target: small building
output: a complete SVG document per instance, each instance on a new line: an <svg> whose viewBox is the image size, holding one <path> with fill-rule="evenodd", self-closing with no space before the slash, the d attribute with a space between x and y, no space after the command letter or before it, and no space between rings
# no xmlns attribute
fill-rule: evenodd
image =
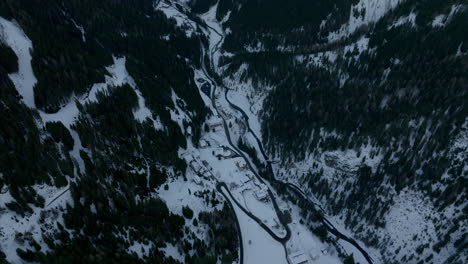
<svg viewBox="0 0 468 264"><path fill-rule="evenodd" d="M214 156L215 156L219 159L228 159L234 157L234 156L233 152L229 149L221 148L219 148L214 151Z"/></svg>
<svg viewBox="0 0 468 264"><path fill-rule="evenodd" d="M195 175L193 175L193 181L198 185L202 184L201 183L201 180L199 176Z"/></svg>
<svg viewBox="0 0 468 264"><path fill-rule="evenodd" d="M250 182L252 180L247 176L244 177L243 176L241 180L242 184L246 184Z"/></svg>
<svg viewBox="0 0 468 264"><path fill-rule="evenodd" d="M320 254L314 250L311 250L309 253L309 255L312 261L315 261L319 259L320 258Z"/></svg>
<svg viewBox="0 0 468 264"><path fill-rule="evenodd" d="M212 178L212 173L210 171L206 170L205 170L202 175L203 175L203 177L208 179Z"/></svg>
<svg viewBox="0 0 468 264"><path fill-rule="evenodd" d="M199 147L203 149L209 147L210 145L208 141L204 139L200 139L199 146Z"/></svg>
<svg viewBox="0 0 468 264"><path fill-rule="evenodd" d="M209 128L214 129L219 128L217 127L221 127L222 129L223 125L222 121L218 120L216 121L215 119L214 121L210 121L207 123L209 127Z"/></svg>
<svg viewBox="0 0 468 264"><path fill-rule="evenodd" d="M268 191L268 187L264 184L263 183L259 183L258 185L259 189L266 191Z"/></svg>
<svg viewBox="0 0 468 264"><path fill-rule="evenodd" d="M265 190L261 189L256 191L255 190L255 195L258 200L261 201L268 201L268 194Z"/></svg>
<svg viewBox="0 0 468 264"><path fill-rule="evenodd" d="M245 160L241 159L243 160L240 160L236 162L236 166L237 166L239 170L243 171L248 169L247 162L246 164Z"/></svg>
<svg viewBox="0 0 468 264"><path fill-rule="evenodd" d="M250 179L251 181L254 177L254 174L252 172L248 171L246 172L245 173L246 177Z"/></svg>
<svg viewBox="0 0 468 264"><path fill-rule="evenodd" d="M302 251L298 251L293 253L292 253L288 255L288 260L289 264L308 264L309 262L309 260L306 254L305 255Z"/></svg>
<svg viewBox="0 0 468 264"><path fill-rule="evenodd" d="M190 167L195 173L199 174L201 169L202 169L202 166L199 164L194 160L192 160L189 164Z"/></svg>
<svg viewBox="0 0 468 264"><path fill-rule="evenodd" d="M230 184L229 182L229 187L232 191L233 190L239 187L235 182L231 182Z"/></svg>

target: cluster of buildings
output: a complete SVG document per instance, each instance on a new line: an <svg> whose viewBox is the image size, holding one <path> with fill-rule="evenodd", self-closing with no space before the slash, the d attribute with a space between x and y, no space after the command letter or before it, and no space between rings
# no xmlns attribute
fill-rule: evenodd
<svg viewBox="0 0 468 264"><path fill-rule="evenodd" d="M288 257L288 263L291 264L307 264L312 263L319 259L322 254L328 254L328 250L325 248L320 249L322 250L311 250L308 254L301 250L291 251L289 252Z"/></svg>
<svg viewBox="0 0 468 264"><path fill-rule="evenodd" d="M230 119L232 118L232 114L222 105L218 102L220 101L218 100L214 103L216 103L216 107L225 118L226 119Z"/></svg>
<svg viewBox="0 0 468 264"><path fill-rule="evenodd" d="M208 166L208 162L204 161L203 160L201 165L198 161L197 162L194 158L189 164L189 167L195 172L194 179L193 179L196 184L200 185L201 183L201 177L208 179L212 178L213 176L212 172L209 170Z"/></svg>
<svg viewBox="0 0 468 264"><path fill-rule="evenodd" d="M245 159L244 161L243 159L238 161L237 160L236 165L239 170L240 171L244 171L248 170L248 167L246 161L245 163Z"/></svg>
<svg viewBox="0 0 468 264"><path fill-rule="evenodd" d="M207 123L207 124L211 131L216 132L222 131L223 129L223 125L222 121L216 120L218 121L212 121Z"/></svg>
<svg viewBox="0 0 468 264"><path fill-rule="evenodd" d="M260 184L254 183L254 176L250 173L248 173L244 176L242 176L241 181L239 188L239 192L250 190L254 192L254 196L260 201L265 202L269 200L268 189L268 188L265 184L261 183Z"/></svg>
<svg viewBox="0 0 468 264"><path fill-rule="evenodd" d="M220 146L220 147L216 149L213 151L213 155L219 159L219 160L224 159L229 159L234 157L237 155L229 148L224 146Z"/></svg>
<svg viewBox="0 0 468 264"><path fill-rule="evenodd" d="M266 185L262 184L259 184L261 185L256 187L258 187L255 191L255 196L259 201L263 201L265 202L269 200L268 195L268 189Z"/></svg>

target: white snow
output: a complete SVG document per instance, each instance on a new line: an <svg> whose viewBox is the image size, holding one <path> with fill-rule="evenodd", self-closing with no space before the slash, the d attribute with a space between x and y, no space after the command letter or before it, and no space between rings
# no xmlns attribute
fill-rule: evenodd
<svg viewBox="0 0 468 264"><path fill-rule="evenodd" d="M404 0L361 0L355 5L351 6L350 15L348 22L341 27L338 31L331 33L328 37L329 41L335 41L348 36L354 32L360 27L364 25L377 22L381 18L389 11L393 9ZM358 10L357 15L353 10ZM361 12L364 12L364 16L361 15Z"/></svg>
<svg viewBox="0 0 468 264"><path fill-rule="evenodd" d="M145 244L138 242L135 241L133 245L131 245L128 249L129 252L133 252L137 254L139 258L143 258L143 256L147 256L152 246L153 246L152 243Z"/></svg>
<svg viewBox="0 0 468 264"><path fill-rule="evenodd" d="M134 89L138 97L140 108L136 111L135 116L136 119L141 121L148 117L152 120L151 116L146 115L149 111L144 104L144 100L140 92L137 88L133 79L128 73L125 67L126 57L118 58L114 57L114 64L107 67L106 68L110 75L111 76L105 76L105 83L98 83L93 85L87 95L79 96L72 95L72 96L68 104L59 109L59 111L51 114L38 110L43 122L62 122L69 130L75 142L75 145L71 153L72 155L78 163L81 171L83 171L84 167L79 151L83 149L79 136L70 126L77 120L79 114L79 110L76 104L76 100L83 105L87 103L97 102L96 95L100 92L104 92L110 87L128 84ZM156 128L161 128L161 124L153 119Z"/></svg>
<svg viewBox="0 0 468 264"><path fill-rule="evenodd" d="M0 212L0 249L7 255L7 260L11 263L23 263L23 261L16 253L16 248L21 247L29 247L27 241L23 244L15 239L15 235L18 233L30 232L34 240L39 243L43 250L48 250L48 246L42 240L42 233L39 221L41 214L50 214L50 216L45 219L46 224L51 224L51 227L55 227L57 222L63 224L61 213L57 208L63 207L64 209L66 203L74 204L69 192L65 192L51 205L42 209L32 206L33 213L24 217L20 217L11 211L6 211ZM48 205L56 197L63 193L68 187L58 189L58 188L45 185L34 185L33 187L35 191L45 199L45 205ZM4 207L5 204L13 200L9 192L3 193L0 194L0 208ZM44 232L50 231L49 229Z"/></svg>
<svg viewBox="0 0 468 264"><path fill-rule="evenodd" d="M445 25L445 22L444 24L446 17L446 15L442 14L438 15L434 18L434 19L432 23L432 26L435 27L440 27Z"/></svg>
<svg viewBox="0 0 468 264"><path fill-rule="evenodd" d="M287 264L286 256L284 249L280 243L276 241L253 220L248 216L231 200L240 225L242 236L244 252L244 263L256 263L283 264ZM228 197L229 197L225 190L223 190Z"/></svg>
<svg viewBox="0 0 468 264"><path fill-rule="evenodd" d="M295 252L303 252L309 260L309 263L320 264L338 264L342 263L336 254L334 247L326 243L321 242L310 230L306 225L300 223L297 219L301 219L299 208L292 204L281 199L279 203L283 210L288 210L291 214L293 221L289 226L291 230L291 238L287 244L290 258Z"/></svg>
<svg viewBox="0 0 468 264"><path fill-rule="evenodd" d="M17 73L10 74L9 76L19 93L23 97L23 101L29 108L35 108L34 93L34 85L38 82L34 75L32 67L30 62L32 58L30 51L32 50L32 42L25 34L19 25L15 22L9 21L1 17L0 18L0 41L2 41L11 48L16 54L18 58L19 70Z"/></svg>
<svg viewBox="0 0 468 264"><path fill-rule="evenodd" d="M397 27L408 24L412 27L416 27L416 22L415 24L416 18L416 14L412 12L409 15L401 17L395 22L390 26L388 27L389 29L395 27Z"/></svg>
<svg viewBox="0 0 468 264"><path fill-rule="evenodd" d="M440 14L435 17L434 18L431 24L432 24L432 27L442 27L449 23L452 17L458 12L464 11L464 10L466 7L462 5L458 4L456 4L452 6L450 11L449 14Z"/></svg>
<svg viewBox="0 0 468 264"><path fill-rule="evenodd" d="M174 245L170 244L166 244L166 247L161 250L165 253L165 256L174 258L182 263L184 262L184 258L179 250Z"/></svg>
<svg viewBox="0 0 468 264"><path fill-rule="evenodd" d="M396 249L402 247L399 253L400 257L404 255L411 255L416 249L421 244L416 241L420 240L424 243L436 240L437 236L434 225L430 220L434 215L435 209L430 202L425 199L423 195L406 190L404 190L396 198L393 205L389 211L385 218L387 224L386 227L389 237L395 243L388 246Z"/></svg>
<svg viewBox="0 0 468 264"><path fill-rule="evenodd" d="M162 3L155 7L157 10L161 10L166 16L167 18L171 18L175 20L178 27L179 27L185 31L187 36L190 37L196 32L197 24L189 19L187 18L185 14L181 12L175 7L162 1L160 1L164 3Z"/></svg>
<svg viewBox="0 0 468 264"><path fill-rule="evenodd" d="M262 138L261 130L261 126L260 121L258 117L260 111L266 94L254 96L249 96L251 95L245 93L244 89L252 89L252 87L248 87L247 88L248 84L244 85L238 85L236 90L230 90L228 94L228 99L232 102L238 106L242 108L249 118L248 122L251 128L260 139Z"/></svg>
<svg viewBox="0 0 468 264"><path fill-rule="evenodd" d="M213 6L204 14L200 15L200 16L210 28L209 27L207 32L206 32L209 37L209 49L210 51L216 49L217 46L220 45L223 40L223 35L224 35L222 27L219 21L217 21L216 16L216 12L218 5L218 3ZM221 53L217 52L214 54L212 54L212 58L215 65L211 65L216 69L218 66L218 61Z"/></svg>
<svg viewBox="0 0 468 264"><path fill-rule="evenodd" d="M16 232L31 232L32 238L40 244L43 250L48 250L47 246L42 240L42 234L38 222L41 214L50 215L53 219L49 219L51 227L55 227L57 222L63 223L61 212L51 208L64 207L66 202L73 203L67 188L59 189L49 186L33 186L36 191L45 198L45 205L49 204L55 197L60 196L49 208L42 209L34 207L31 215L24 217L18 217L15 213L8 211L0 213L0 247L7 256L7 260L13 263L23 263L16 253L16 247L29 247L27 242L23 244L15 240ZM125 58L114 58L114 64L106 68L110 75L105 77L106 82L93 85L87 95L81 96L72 95L68 104L64 105L57 113L49 114L38 110L43 123L54 121L62 122L70 131L75 143L73 149L70 153L82 172L85 164L78 153L83 149L78 133L70 128L75 121L79 113L75 100L83 104L96 101L96 94L100 91L105 91L111 86L119 86L127 83L137 92L139 107L135 112L135 118L141 121L147 118L152 119L156 128L163 128L158 119L154 120L150 112L145 105L144 100L134 81L128 73L125 67ZM34 75L31 63L31 58L32 43L17 24L0 17L0 40L4 42L11 47L18 57L19 71L9 75L19 93L23 98L23 102L29 107L35 109L33 88L37 81ZM0 207L4 207L5 204L13 200L8 190L2 190L0 197ZM140 256L143 245L135 245L129 250L137 252Z"/></svg>

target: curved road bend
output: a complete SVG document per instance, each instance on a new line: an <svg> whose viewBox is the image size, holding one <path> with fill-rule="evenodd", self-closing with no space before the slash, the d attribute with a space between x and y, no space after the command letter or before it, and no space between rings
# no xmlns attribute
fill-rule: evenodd
<svg viewBox="0 0 468 264"><path fill-rule="evenodd" d="M226 137L230 146L244 159L249 168L256 177L260 181L265 185L265 182L259 175L252 165L250 161L244 153L233 144L226 120L224 118L221 114L219 110L216 106L214 96L210 99L212 100L212 104L218 114L222 119L223 123L223 127L225 131ZM283 217L281 217L282 213L277 203L276 199L270 189L268 187L267 192L273 204L276 213L281 224L285 228L286 232L286 237L285 235L286 240L283 242L279 240L279 242L284 243L291 237L291 231L289 227L285 221ZM214 85L213 92L213 96L215 92L216 85ZM268 233L272 233L271 229ZM238 205L242 208L244 207ZM278 240L275 238L274 236L275 240Z"/></svg>
<svg viewBox="0 0 468 264"><path fill-rule="evenodd" d="M230 192L225 183L218 183L217 190L221 192L228 202L230 204L230 200L226 197L225 193L221 191L221 187L224 186L230 196L239 208L255 221L274 239L282 244L286 255L287 256L286 242L290 239L291 235L291 231L289 227L280 215L283 214L279 208L275 198L272 192L268 188L268 193L272 202L274 206L275 211L281 224L286 231L286 235L282 238L276 235L273 231L254 215L246 210L245 208L240 205ZM253 167L249 160L242 151L239 150L232 142L230 134L227 123L223 116L220 112L216 105L215 100L215 92L218 85L214 79L208 74L204 61L204 56L205 52L202 47L201 60L202 70L205 76L210 82L213 88L211 96L211 102L213 107L221 118L223 122L223 127L225 131L226 137L230 145L246 162L249 168L256 177L263 183L265 183L263 179L261 178ZM220 38L220 41L215 45L215 49L218 49L220 44L224 40ZM213 64L213 58L214 57L210 56L210 63ZM241 255L243 256L243 248L241 243ZM239 233L241 233L240 226L239 228ZM211 55L215 52L211 51ZM236 219L238 223L238 220L236 215ZM200 45L203 47L203 44Z"/></svg>
<svg viewBox="0 0 468 264"><path fill-rule="evenodd" d="M208 74L204 60L205 51L202 47L201 60L202 70L206 77L210 82L213 88L211 95L211 102L213 107L221 118L223 122L223 127L225 131L226 137L230 146L244 159L249 168L256 177L258 179L264 184L265 184L264 180L262 179L254 168L245 154L241 151L233 144L226 120L217 107L215 101L215 95L216 89L218 85L214 79ZM281 243L283 246L286 256L288 255L286 247L286 242L290 239L291 235L291 231L288 225L282 216L282 213L277 203L276 199L270 189L268 187L267 192L273 204L276 213L278 217L279 221L286 231L286 234L284 238L277 236L269 227L265 225L255 216L249 212L248 215L246 210L233 198L230 192L228 192L238 206L242 210L262 227L266 232L272 236L272 238ZM214 68L213 55L219 47L223 40L223 36L218 32L214 29L210 27L216 33L221 36L221 38L210 53L210 63L213 69ZM230 190L225 186L226 190Z"/></svg>
<svg viewBox="0 0 468 264"><path fill-rule="evenodd" d="M280 181L275 178L271 163L268 156L265 153L261 142L257 136L251 128L249 122L248 123L249 118L247 114L241 108L229 101L227 94L229 90L225 87L226 91L225 93L225 97L230 106L239 111L243 116L247 125L249 131L255 138L262 154L267 163L268 169L271 176L271 180L275 183L285 186L292 190L301 200L305 201L312 205L314 209L316 205L323 211L321 207L309 199L307 196L300 188L293 184ZM319 214L320 220L323 224L327 227L328 231L340 239L342 239L353 245L354 247L360 251L369 264L373 264L373 261L369 254L353 239L343 234L336 229L331 222L324 217L323 214Z"/></svg>
<svg viewBox="0 0 468 264"><path fill-rule="evenodd" d="M272 181L276 183L284 185L289 188L302 199L314 206L316 204L310 200L301 189L291 183L285 183L276 179L269 159L264 150L263 145L258 137L251 128L249 122L248 123L249 118L245 112L241 108L229 101L227 97L228 88L224 87L226 90L225 97L230 106L242 113L247 124L249 130L255 138L262 154L267 162L269 171L272 176ZM374 264L368 253L354 240L346 236L340 232L322 215L320 215L322 222L330 232L339 238L344 240L356 247L363 255L370 264ZM259 180L264 183L263 179L261 178L253 168L249 160L242 151L241 151L232 143L225 119L221 116L223 121L223 125L227 136L228 141L232 148L234 149L243 157L250 169ZM217 85L216 81L209 75L206 69L204 61L204 53L203 44L200 43L202 48L201 61L202 69L206 77L211 83L213 87L211 98L212 104L216 111L220 114L215 104L214 96ZM217 30L206 24L204 25L211 30L221 37L221 38L210 52L210 66L215 70L213 56L216 51L219 50L219 46L222 42L224 38L223 34L219 33ZM273 203L278 216L279 209L273 195L268 188L268 193ZM291 232L288 225L282 222L282 217L279 217L282 225L284 226L287 231L287 236L291 237ZM285 243L283 245L287 255ZM240 227L239 229L240 238L241 236ZM243 250L241 244L241 255ZM222 192L223 196L226 198L225 194ZM241 258L241 263L243 262L243 258Z"/></svg>
<svg viewBox="0 0 468 264"><path fill-rule="evenodd" d="M217 191L223 193L222 188L224 188L230 197L233 202L247 215L251 218L262 228L274 239L279 242L283 244L287 242L290 238L290 233L285 236L286 237L280 237L276 234L266 225L257 217L249 211L244 208L233 196L226 184L227 183L221 182L220 181L217 185Z"/></svg>
<svg viewBox="0 0 468 264"><path fill-rule="evenodd" d="M311 204L313 209L317 204L310 200L300 188L291 183L287 183L280 181L275 178L271 163L264 150L263 145L258 137L253 130L252 130L248 121L249 119L248 115L239 107L230 101L227 96L228 88L223 86L225 89L225 97L230 106L242 113L243 116L247 124L248 129L255 138L262 154L267 162L269 172L273 182L287 187L293 191L299 198ZM226 198L225 194L220 190L223 185L235 203L248 215L254 220L276 240L282 243L287 256L286 243L291 238L291 232L289 226L284 222L283 217L279 217L282 213L277 204L275 197L268 187L268 193L273 204L281 224L283 225L287 232L286 236L282 238L279 237L274 233L255 216L243 208L231 194L225 183L222 183L216 187ZM266 183L253 167L249 160L244 153L233 144L226 121L216 106L214 97L215 91L218 85L215 80L211 78L207 72L204 64L203 55L202 58L202 68L206 77L209 79L213 86L213 90L211 98L213 107L222 118L227 139L232 148L242 156L249 168L260 182ZM372 258L370 256L355 240L341 233L321 214L319 214L321 222L327 227L328 231L337 237L346 241L358 249L368 262L369 264L373 264ZM222 37L220 40L210 52L210 66L214 69L213 55L219 48L220 43L223 41L224 36L208 25L206 26Z"/></svg>
<svg viewBox="0 0 468 264"><path fill-rule="evenodd" d="M244 254L243 249L244 251L243 244L242 236L239 220L235 212L234 206L232 204L230 200L226 195L221 189L221 185L224 185L225 187L225 183L220 183L218 182L216 187L218 192L219 192L223 195L231 210L235 218L236 226L238 231L239 247L240 247L239 252L239 264L243 264L244 262ZM242 207L238 206L244 211L245 212L242 208ZM231 197L233 196L229 193ZM225 189L229 191L227 188ZM237 205L237 200L236 203Z"/></svg>

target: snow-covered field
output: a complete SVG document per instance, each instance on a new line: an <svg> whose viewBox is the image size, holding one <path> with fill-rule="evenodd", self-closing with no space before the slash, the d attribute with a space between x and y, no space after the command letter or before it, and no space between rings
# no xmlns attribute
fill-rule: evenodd
<svg viewBox="0 0 468 264"><path fill-rule="evenodd" d="M419 241L425 242L434 241L437 239L435 227L431 219L435 214L435 210L429 201L424 199L422 194L418 194L408 190L405 190L398 195L395 200L393 205L385 217L387 223L386 227L391 243L388 247L396 250L400 248L398 255L400 259L404 255L410 256L417 248L421 244Z"/></svg>

